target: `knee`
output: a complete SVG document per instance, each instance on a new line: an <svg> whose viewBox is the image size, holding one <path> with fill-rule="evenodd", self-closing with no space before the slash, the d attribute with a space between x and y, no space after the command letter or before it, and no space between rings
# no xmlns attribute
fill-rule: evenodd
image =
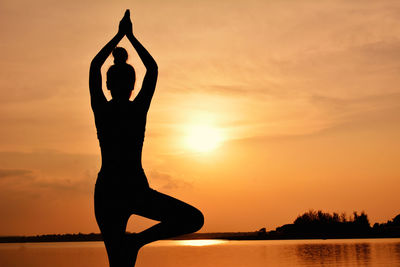
<svg viewBox="0 0 400 267"><path fill-rule="evenodd" d="M191 232L195 232L201 229L204 224L204 217L201 211L193 207L193 208L190 213L190 214L187 215L186 220L187 224L190 226L190 230Z"/></svg>

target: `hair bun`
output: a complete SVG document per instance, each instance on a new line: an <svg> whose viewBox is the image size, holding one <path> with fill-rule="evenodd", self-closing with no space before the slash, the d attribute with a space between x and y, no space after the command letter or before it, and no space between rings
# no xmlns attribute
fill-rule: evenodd
<svg viewBox="0 0 400 267"><path fill-rule="evenodd" d="M127 52L124 48L120 47L116 47L113 51L112 54L114 58L114 63L115 65L119 64L123 64L126 63L128 57L128 53Z"/></svg>

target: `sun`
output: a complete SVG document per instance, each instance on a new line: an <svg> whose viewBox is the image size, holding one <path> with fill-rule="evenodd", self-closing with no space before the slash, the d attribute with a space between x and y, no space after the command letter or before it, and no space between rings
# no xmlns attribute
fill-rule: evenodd
<svg viewBox="0 0 400 267"><path fill-rule="evenodd" d="M222 143L223 139L220 129L210 125L202 124L204 125L191 125L187 127L187 132L185 142L186 147L194 151L199 152L206 152L211 151L218 147Z"/></svg>

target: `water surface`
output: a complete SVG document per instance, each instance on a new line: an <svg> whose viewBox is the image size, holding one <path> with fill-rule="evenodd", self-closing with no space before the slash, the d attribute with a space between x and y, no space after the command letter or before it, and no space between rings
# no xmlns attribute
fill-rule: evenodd
<svg viewBox="0 0 400 267"><path fill-rule="evenodd" d="M136 267L181 267L202 267L213 266L217 267L224 266L237 267L252 266L256 267L267 266L374 266L400 266L400 239L352 239L348 240L287 240L265 241L235 241L213 240L178 241L160 241L147 246L140 251ZM104 244L100 242L66 242L64 243L30 243L0 244L0 266L9 267L72 267L108 267Z"/></svg>

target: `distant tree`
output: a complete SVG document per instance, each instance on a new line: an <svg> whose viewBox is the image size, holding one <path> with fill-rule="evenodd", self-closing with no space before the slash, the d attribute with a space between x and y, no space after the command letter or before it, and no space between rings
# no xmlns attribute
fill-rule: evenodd
<svg viewBox="0 0 400 267"><path fill-rule="evenodd" d="M346 213L342 212L344 213L341 213L340 218L340 222L344 222L343 223L347 222L347 218Z"/></svg>
<svg viewBox="0 0 400 267"><path fill-rule="evenodd" d="M385 223L375 223L373 227L375 229L381 228L394 227L400 227L400 214L396 216L391 220L389 220Z"/></svg>
<svg viewBox="0 0 400 267"><path fill-rule="evenodd" d="M294 222L294 224L298 225L307 224L314 224L316 223L321 224L325 224L338 223L343 221L343 220L339 215L338 213L333 213L333 215L323 212L320 209L319 211L309 210L309 211L303 214L298 216Z"/></svg>
<svg viewBox="0 0 400 267"><path fill-rule="evenodd" d="M392 219L393 224L396 226L400 226L400 214L398 215Z"/></svg>
<svg viewBox="0 0 400 267"><path fill-rule="evenodd" d="M356 211L352 214L354 215L353 222L357 227L362 228L370 228L370 225L368 217L363 210L359 216Z"/></svg>
<svg viewBox="0 0 400 267"><path fill-rule="evenodd" d="M267 228L261 228L261 229L257 231L257 234L260 236L265 236L267 232L266 229Z"/></svg>
<svg viewBox="0 0 400 267"><path fill-rule="evenodd" d="M396 216L391 220L389 220L385 223L375 223L373 227L373 233L378 236L395 237L397 238L400 237L400 214Z"/></svg>
<svg viewBox="0 0 400 267"><path fill-rule="evenodd" d="M298 216L293 223L294 228L289 228L302 233L325 234L343 234L350 233L354 234L359 233L364 233L370 229L370 224L367 215L362 211L360 215L356 212L353 213L353 217L347 220L346 216L343 212L340 216L338 213L331 214L320 210L316 211L310 210L303 214ZM289 227L281 228L282 230L288 228Z"/></svg>
<svg viewBox="0 0 400 267"><path fill-rule="evenodd" d="M257 231L260 233L266 233L266 228L264 228L266 227L262 228L259 230Z"/></svg>
<svg viewBox="0 0 400 267"><path fill-rule="evenodd" d="M340 219L339 214L334 212L332 218L334 222L340 222Z"/></svg>

